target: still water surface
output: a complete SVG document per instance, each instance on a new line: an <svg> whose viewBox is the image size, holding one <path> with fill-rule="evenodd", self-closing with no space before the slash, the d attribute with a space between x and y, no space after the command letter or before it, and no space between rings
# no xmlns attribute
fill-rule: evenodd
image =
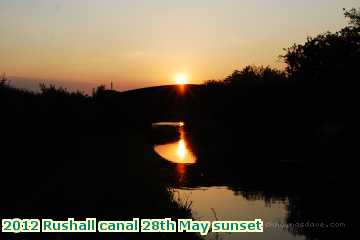
<svg viewBox="0 0 360 240"><path fill-rule="evenodd" d="M190 144L187 140L184 123L173 123L157 123L153 125L157 127L166 126L174 126L180 131L180 137L177 141L153 146L156 153L173 164L169 166L177 173L178 178L178 182L182 183L180 187L173 188L176 196L181 202L192 202L191 206L194 217L199 220L231 220L235 221L261 219L264 221L264 233L237 233L217 235L213 233L209 234L205 239L221 239L225 240L246 239L282 239L286 240L299 239L305 239L305 237L298 235L297 236L289 232L286 228L266 227L270 224L286 224L287 208L288 200L286 199L265 201L261 194L256 197L250 197L245 193L231 190L229 186L206 186L190 187L186 186L186 182L191 182L187 175L188 168L197 165L197 156L192 152Z"/></svg>
<svg viewBox="0 0 360 240"><path fill-rule="evenodd" d="M180 135L180 139L175 142L172 142L164 144L159 145L155 145L154 149L160 156L169 161L173 163L182 164L195 164L196 162L196 157L188 146L185 136L184 123L181 122L177 123L161 122L163 123L157 123L152 125L157 127L166 126L173 126L178 128Z"/></svg>

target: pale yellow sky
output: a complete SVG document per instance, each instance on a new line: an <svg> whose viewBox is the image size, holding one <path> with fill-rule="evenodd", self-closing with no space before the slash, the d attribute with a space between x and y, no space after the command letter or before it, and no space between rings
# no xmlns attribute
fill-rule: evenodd
<svg viewBox="0 0 360 240"><path fill-rule="evenodd" d="M275 67L283 67L277 56L283 53L283 49L295 43L303 43L307 36L324 32L337 30L346 25L342 8L358 7L358 0L304 0L300 1L284 0L169 0L0 0L0 71L5 72L10 76L20 76L29 78L97 83L105 83L113 81L118 89L125 89L174 83L176 74L183 72L188 74L191 83L200 83L205 80L223 78L234 70L249 64L269 65Z"/></svg>

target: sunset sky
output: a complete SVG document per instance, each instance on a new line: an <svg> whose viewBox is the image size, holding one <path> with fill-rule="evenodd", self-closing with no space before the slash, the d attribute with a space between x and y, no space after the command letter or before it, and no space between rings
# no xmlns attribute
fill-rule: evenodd
<svg viewBox="0 0 360 240"><path fill-rule="evenodd" d="M200 83L208 79L222 78L247 64L255 64L268 65L279 68L283 66L278 57L285 48L295 43L303 43L307 36L313 36L328 30L335 31L346 25L342 8L359 7L359 0L180 0L0 0L0 72L5 72L9 76L66 81L70 82L106 83L113 81L117 89L121 90L133 88L174 83L178 74L188 74L190 83Z"/></svg>

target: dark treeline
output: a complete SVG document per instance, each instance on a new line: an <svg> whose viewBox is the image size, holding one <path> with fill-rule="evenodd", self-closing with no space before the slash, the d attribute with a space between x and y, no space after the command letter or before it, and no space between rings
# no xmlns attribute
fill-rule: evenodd
<svg viewBox="0 0 360 240"><path fill-rule="evenodd" d="M229 160L238 161L239 157L257 159L261 158L283 160L296 160L307 161L313 164L342 160L344 164L349 158L352 144L348 140L349 129L344 127L354 114L355 106L355 84L358 78L358 69L360 65L360 25L358 21L359 12L352 10L344 14L350 19L350 25L335 33L328 32L314 37L309 37L304 44L296 44L286 50L282 58L286 65L285 71L281 71L267 67L249 66L234 72L223 80L212 80L205 83L203 89L196 98L189 98L188 108L186 112L186 117L192 128L190 132L195 135L194 139L199 139L193 143L195 149L205 149L196 145L206 146L210 149L217 148L223 148L222 154L229 152ZM238 159L231 158L233 149L239 150Z"/></svg>

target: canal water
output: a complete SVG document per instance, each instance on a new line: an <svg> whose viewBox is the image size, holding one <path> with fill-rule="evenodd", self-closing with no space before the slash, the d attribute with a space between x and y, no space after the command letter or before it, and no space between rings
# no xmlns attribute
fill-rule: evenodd
<svg viewBox="0 0 360 240"><path fill-rule="evenodd" d="M197 166L198 162L197 156L192 150L190 143L188 139L184 122L165 122L163 123L154 123L153 127L172 126L178 129L179 133L179 139L165 143L154 145L154 151L165 160L170 162L169 167L177 173L179 185L173 189L175 198L184 203L191 203L194 218L198 220L205 220L209 221L218 220L248 221L258 219L264 220L264 233L229 233L220 234L210 233L205 239L221 239L225 240L244 239L282 239L286 240L299 239L305 239L304 236L294 234L286 225L288 214L288 207L289 201L286 196L279 198L267 198L257 189L249 189L248 185L243 191L241 186L237 186L235 191L233 184L228 186L222 182L208 181L202 186L198 182L195 186L192 182L193 174L189 173L191 169ZM199 173L201 175L207 173Z"/></svg>

